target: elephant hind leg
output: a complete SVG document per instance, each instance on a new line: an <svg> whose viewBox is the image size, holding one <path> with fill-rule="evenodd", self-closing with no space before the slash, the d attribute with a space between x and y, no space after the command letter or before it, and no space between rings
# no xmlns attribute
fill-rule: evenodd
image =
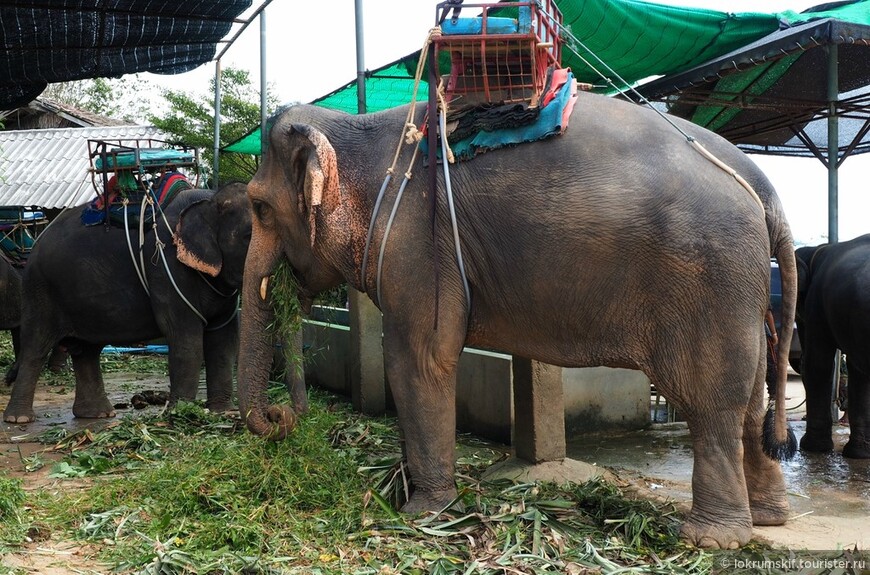
<svg viewBox="0 0 870 575"><path fill-rule="evenodd" d="M99 362L99 356L104 346L83 342L77 342L71 346L70 350L76 382L75 398L73 408L74 416L80 418L106 418L115 416L115 411L106 394Z"/></svg>
<svg viewBox="0 0 870 575"><path fill-rule="evenodd" d="M848 412L850 431L850 438L843 450L843 456L850 458L865 459L870 458L870 376L862 369L857 366L858 361L853 361L850 354L848 366Z"/></svg>
<svg viewBox="0 0 870 575"><path fill-rule="evenodd" d="M693 500L691 512L681 528L681 536L693 545L708 548L733 549L749 543L752 533L752 523L743 468L743 450L742 431L743 411L739 409L719 410L710 405L710 409L695 410L688 419L693 442L694 462L692 480L692 490Z"/></svg>
<svg viewBox="0 0 870 575"><path fill-rule="evenodd" d="M761 437L764 417L764 377L766 366L762 365L759 370L744 422L743 433L744 458L743 464L753 525L783 525L789 516L789 505L787 500L785 483L779 461L772 459L764 453Z"/></svg>
<svg viewBox="0 0 870 575"><path fill-rule="evenodd" d="M681 537L692 545L707 548L733 549L748 543L752 535L752 518L744 473L744 460L743 429L750 384L744 380L755 376L748 368L741 373L732 367L713 368L713 361L703 361L702 349L699 353L676 362L659 364L660 371L653 370L649 373L651 380L686 418L692 438L694 460L692 478L692 508L681 528Z"/></svg>

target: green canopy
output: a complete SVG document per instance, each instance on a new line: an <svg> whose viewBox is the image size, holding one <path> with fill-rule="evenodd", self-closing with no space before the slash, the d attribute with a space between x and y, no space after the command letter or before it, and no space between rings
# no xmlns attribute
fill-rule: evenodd
<svg viewBox="0 0 870 575"><path fill-rule="evenodd" d="M602 81L602 73L622 89L624 83L635 85L650 77L670 75L686 71L752 43L783 28L820 18L833 17L870 24L870 0L836 3L823 6L825 10L799 14L790 11L776 14L760 13L730 13L704 9L677 7L633 0L563 0L557 3L563 14L566 35L561 64L571 69L579 81L594 84L596 92L611 93L613 88ZM419 51L366 74L366 105L370 113L410 102L413 90L414 75L419 55ZM315 100L314 104L353 113L357 112L356 79L331 93ZM224 151L252 154L260 154L260 130L257 126L245 137L225 147ZM761 79L753 82L757 89L771 83L790 66L786 61L755 72ZM715 127L702 110L698 114L711 128ZM420 88L421 94L426 95L427 86L424 81Z"/></svg>

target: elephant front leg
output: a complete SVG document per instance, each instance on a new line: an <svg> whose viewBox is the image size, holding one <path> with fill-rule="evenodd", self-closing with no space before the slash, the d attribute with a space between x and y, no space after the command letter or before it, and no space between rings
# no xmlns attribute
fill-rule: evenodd
<svg viewBox="0 0 870 575"><path fill-rule="evenodd" d="M843 456L851 458L864 459L870 458L870 375L857 367L857 362L849 361L848 370L849 374L848 387L848 404L847 411L850 429L850 438L843 450Z"/></svg>
<svg viewBox="0 0 870 575"><path fill-rule="evenodd" d="M106 418L115 416L115 411L106 393L99 362L99 357L103 346L82 342L74 346L74 350L70 353L72 360L76 383L75 398L73 408L74 416L80 418Z"/></svg>
<svg viewBox="0 0 870 575"><path fill-rule="evenodd" d="M409 349L407 336L403 342L385 335L384 343L388 377L398 413L398 418L404 439L404 450L413 486L412 496L402 508L402 512L440 511L454 499L457 493L454 478L455 444L455 393L456 379L455 368L460 350L440 357L431 350Z"/></svg>
<svg viewBox="0 0 870 575"><path fill-rule="evenodd" d="M227 325L215 330L205 329L203 339L203 351L205 359L207 400L206 407L213 411L220 412L233 410L233 368L238 356L239 342L238 316Z"/></svg>

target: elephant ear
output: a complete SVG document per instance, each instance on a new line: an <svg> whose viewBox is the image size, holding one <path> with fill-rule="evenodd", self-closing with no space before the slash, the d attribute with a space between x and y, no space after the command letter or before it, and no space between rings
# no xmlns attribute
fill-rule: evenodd
<svg viewBox="0 0 870 575"><path fill-rule="evenodd" d="M305 163L297 166L302 172L295 175L302 180L302 193L298 198L298 208L303 216L307 216L309 224L310 242L313 248L316 236L316 217L318 210L326 216L339 205L339 178L335 150L325 135L314 127L308 125L294 124L291 130L291 138L301 138L302 157Z"/></svg>
<svg viewBox="0 0 870 575"><path fill-rule="evenodd" d="M175 232L173 240L177 248L177 259L188 267L215 277L220 273L222 266L222 255L218 242L217 226L219 214L215 203L207 198L193 203L182 211Z"/></svg>

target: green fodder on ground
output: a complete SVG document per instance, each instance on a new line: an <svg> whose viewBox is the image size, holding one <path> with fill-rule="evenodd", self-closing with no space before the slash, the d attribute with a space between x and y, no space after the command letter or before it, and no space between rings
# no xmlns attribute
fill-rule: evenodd
<svg viewBox="0 0 870 575"><path fill-rule="evenodd" d="M120 573L455 574L646 572L653 573L692 573L709 571L712 555L686 547L678 540L679 517L672 506L629 498L609 483L594 481L580 485L539 483L481 482L483 470L506 456L504 449L461 436L457 451L458 509L414 518L395 511L407 496L407 472L400 458L401 450L395 419L362 416L351 411L346 403L322 392L312 392L311 410L285 442L271 443L249 434L237 418L209 413L196 403L184 403L160 415L123 418L101 431L45 436L46 449L63 451L65 458L51 468L52 487L22 491L17 482L0 478L0 555L20 551L33 532L52 539L77 541L96 552L98 558ZM275 386L269 391L275 400L287 399L282 387Z"/></svg>

